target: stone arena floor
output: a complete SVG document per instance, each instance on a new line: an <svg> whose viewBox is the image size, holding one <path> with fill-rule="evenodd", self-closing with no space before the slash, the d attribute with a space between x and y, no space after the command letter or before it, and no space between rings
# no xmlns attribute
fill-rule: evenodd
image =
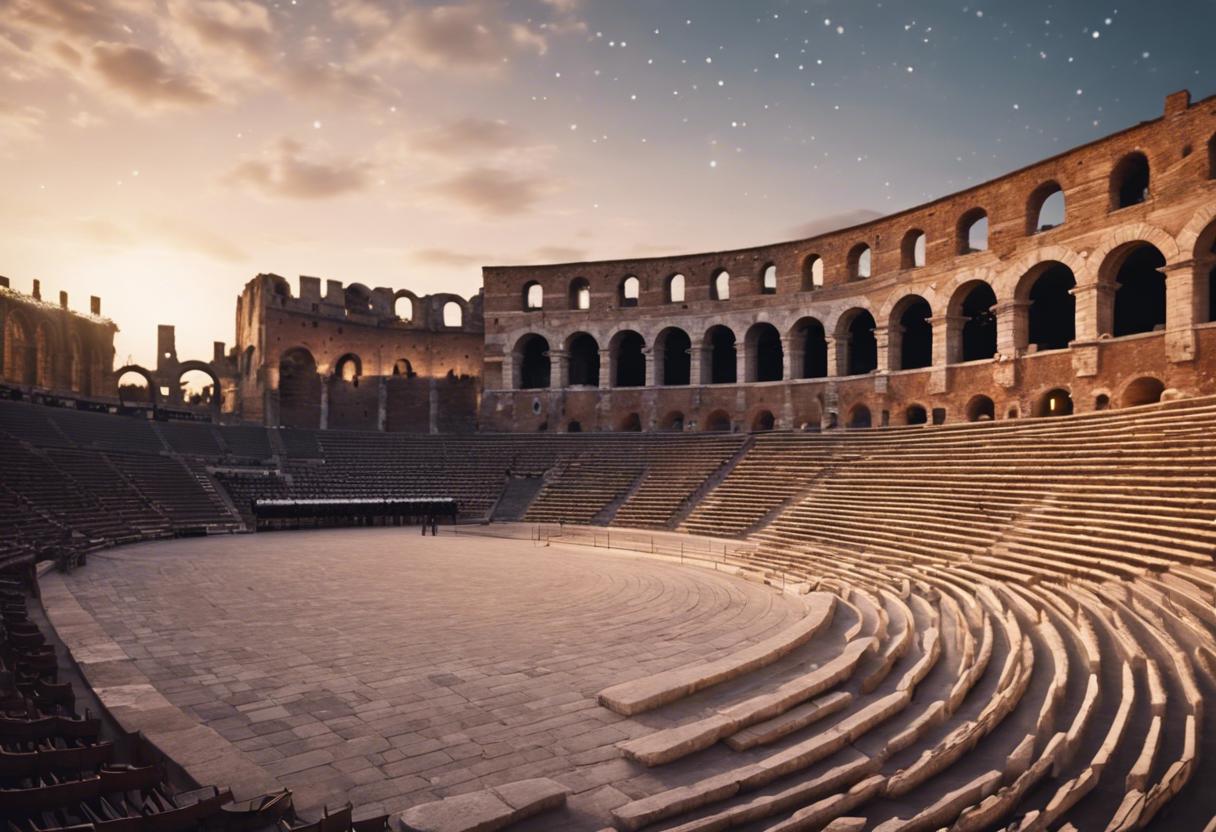
<svg viewBox="0 0 1216 832"><path fill-rule="evenodd" d="M66 577L51 575L43 594L49 615L88 677L120 719L136 710L149 736L182 763L200 779L231 785L237 793L276 782L293 790L298 810L354 802L357 811L396 812L415 804L528 777L550 776L572 789L561 828L597 830L607 823L610 810L639 792L628 784L640 771L619 756L614 743L653 730L596 705L597 691L630 678L724 655L740 644L770 636L801 617L802 605L772 589L723 573L624 553L465 535L420 536L416 529L348 529L202 538L133 546L93 555L85 567Z"/></svg>

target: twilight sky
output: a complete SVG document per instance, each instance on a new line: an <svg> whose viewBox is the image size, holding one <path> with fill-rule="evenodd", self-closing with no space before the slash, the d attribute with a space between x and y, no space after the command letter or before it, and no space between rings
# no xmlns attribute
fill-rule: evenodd
<svg viewBox="0 0 1216 832"><path fill-rule="evenodd" d="M481 265L637 256L729 248L791 238L931 199L1160 114L1165 94L1186 87L1196 99L1216 92L1216 1L918 2L759 0L0 0L0 270L23 292L39 277L48 297L65 288L79 310L94 293L120 327L117 362L154 363L156 323L176 324L182 358L210 358L212 339L232 343L235 299L246 280L259 271L310 275L417 291L477 292Z"/></svg>

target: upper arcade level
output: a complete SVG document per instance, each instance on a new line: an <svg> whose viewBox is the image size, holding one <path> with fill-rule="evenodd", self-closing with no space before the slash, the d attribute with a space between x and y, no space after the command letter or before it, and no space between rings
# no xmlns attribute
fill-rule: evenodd
<svg viewBox="0 0 1216 832"><path fill-rule="evenodd" d="M1205 246L1206 229L1216 210L1216 97L1193 103L1185 90L1166 97L1165 115L974 187L889 216L808 239L730 251L646 259L484 269L488 362L503 361L502 375L487 373L487 389L521 388L518 360L523 339L539 334L563 358L575 336L588 333L603 351L626 330L639 333L645 349L659 352L664 329L678 325L698 344L717 326L726 326L740 341L756 321L770 321L784 339L797 341L809 316L825 331L829 350L846 342L860 309L880 342L898 341L907 299L923 300L923 326L941 330L936 352L922 363L936 366L968 360L962 341L967 316L989 316L1007 326L989 354L1013 358L1027 351L1036 339L1025 331L1033 284L1053 264L1063 264L1072 274L1064 293L1076 306L1073 328L1055 348L1094 342L1128 329L1115 319L1114 300L1133 241L1153 245L1163 262L1153 264L1168 276L1189 273L1213 258ZM1177 331L1212 319L1207 272L1171 294L1154 327ZM993 295L971 311L961 309L976 282L986 283ZM1186 360L1187 338L1174 338L1172 360ZM825 375L853 375L843 357ZM885 361L867 369L910 369L909 365ZM793 368L786 368L785 379L807 377ZM762 380L740 370L738 381Z"/></svg>

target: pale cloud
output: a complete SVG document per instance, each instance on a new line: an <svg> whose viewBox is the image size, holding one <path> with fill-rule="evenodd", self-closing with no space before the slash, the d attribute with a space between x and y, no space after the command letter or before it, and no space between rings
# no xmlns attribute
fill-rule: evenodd
<svg viewBox="0 0 1216 832"><path fill-rule="evenodd" d="M128 250L145 248L150 246L171 248L183 252L203 255L214 260L231 263L247 262L250 258L248 252L228 238L202 227L178 219L162 216L142 216L130 221L121 221L103 217L90 216L78 218L74 223L74 231L82 239L109 250Z"/></svg>
<svg viewBox="0 0 1216 832"><path fill-rule="evenodd" d="M551 178L543 175L529 175L492 167L476 166L451 177L429 185L425 190L451 204L471 210L482 215L499 217L526 213L535 208L538 203L558 190L557 185Z"/></svg>
<svg viewBox="0 0 1216 832"><path fill-rule="evenodd" d="M266 196L296 199L324 199L362 190L371 184L372 164L362 160L333 159L324 161L304 158L304 147L292 139L282 139L265 149L259 158L243 161L224 178L227 183L250 188Z"/></svg>
<svg viewBox="0 0 1216 832"><path fill-rule="evenodd" d="M0 99L0 154L7 154L10 147L38 139L46 117L45 111L33 105L22 105Z"/></svg>
<svg viewBox="0 0 1216 832"><path fill-rule="evenodd" d="M581 262L587 260L588 254L585 250L571 247L552 245L545 245L532 250L531 256L538 262L553 263L564 263Z"/></svg>
<svg viewBox="0 0 1216 832"><path fill-rule="evenodd" d="M176 72L155 53L137 46L113 43L98 43L92 47L92 65L98 76L109 88L136 103L156 107L193 107L212 103L216 99L199 78Z"/></svg>
<svg viewBox="0 0 1216 832"><path fill-rule="evenodd" d="M450 158L468 155L481 155L521 149L529 145L522 135L505 121L484 119L476 117L467 117L416 133L408 142L411 148L428 154Z"/></svg>
<svg viewBox="0 0 1216 832"><path fill-rule="evenodd" d="M884 216L881 212L868 209L857 209L824 216L791 228L788 235L795 239L802 239L814 237L868 222Z"/></svg>
<svg viewBox="0 0 1216 832"><path fill-rule="evenodd" d="M490 262L493 258L484 254L470 252L463 250L458 250L434 247L418 249L410 254L411 259L424 264L457 268L466 268Z"/></svg>

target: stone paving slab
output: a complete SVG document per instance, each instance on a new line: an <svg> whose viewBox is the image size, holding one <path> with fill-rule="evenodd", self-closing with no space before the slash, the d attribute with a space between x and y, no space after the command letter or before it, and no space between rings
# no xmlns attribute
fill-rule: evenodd
<svg viewBox="0 0 1216 832"><path fill-rule="evenodd" d="M396 813L417 805L527 779L552 777L570 792L563 828L599 830L630 794L641 767L622 758L615 744L654 730L596 705L596 691L624 680L716 660L783 631L803 617L800 601L728 574L622 553L459 535L425 538L403 529L357 529L241 535L143 544L92 555L87 566L67 576L50 576L47 609L68 646L81 645L84 672L124 723L160 733L159 745L202 780L249 789L291 788L304 813L350 801L362 810Z"/></svg>

